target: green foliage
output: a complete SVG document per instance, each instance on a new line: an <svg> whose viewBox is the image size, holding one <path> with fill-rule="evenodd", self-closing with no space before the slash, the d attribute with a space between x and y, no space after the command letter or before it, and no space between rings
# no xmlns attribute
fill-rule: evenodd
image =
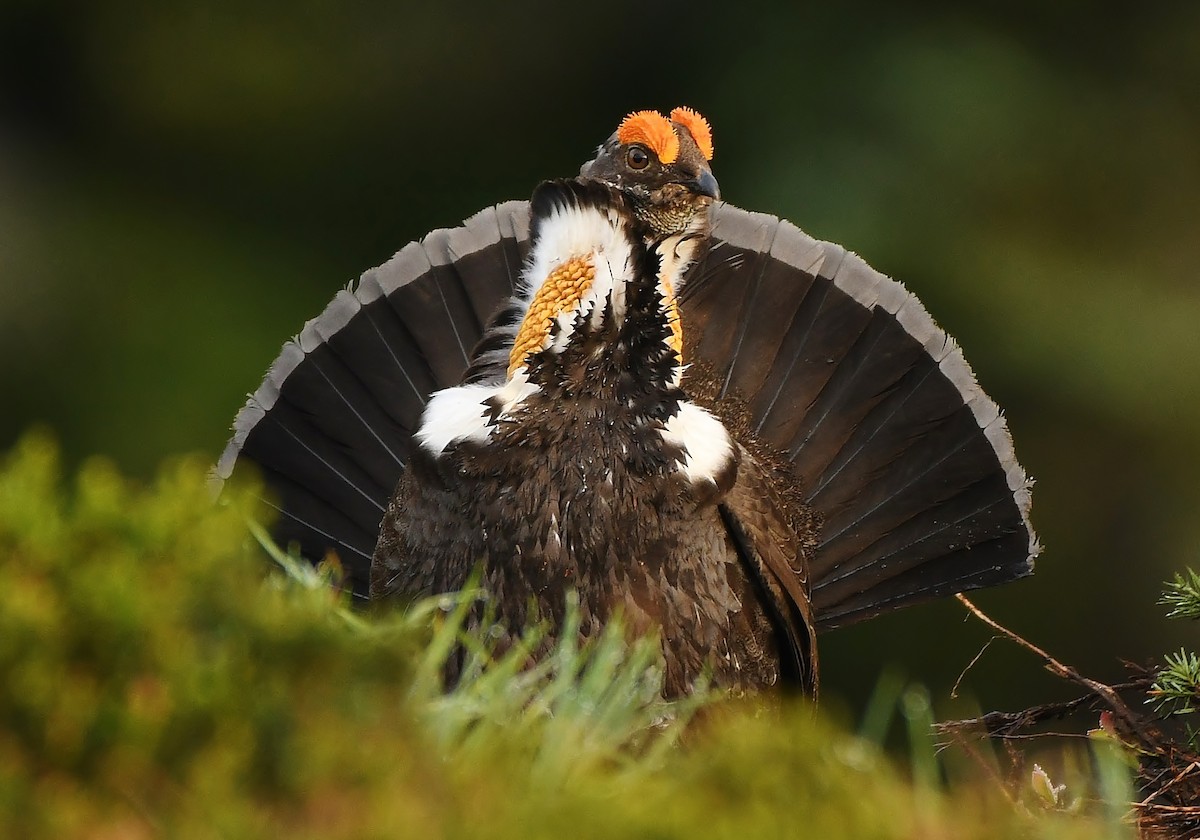
<svg viewBox="0 0 1200 840"><path fill-rule="evenodd" d="M1200 659L1195 652L1180 648L1178 653L1165 655L1163 666L1158 671L1150 691L1149 702L1154 704L1157 712L1172 716L1190 715L1200 710ZM1170 608L1167 614L1170 618L1200 619L1200 576L1190 567L1183 574L1177 573L1172 581L1168 582L1159 603ZM1187 722L1183 730L1188 748L1194 751L1200 748L1200 728Z"/></svg>
<svg viewBox="0 0 1200 840"><path fill-rule="evenodd" d="M1181 648L1177 654L1168 654L1164 657L1166 664L1158 673L1152 689L1152 695L1159 711L1164 711L1169 714L1177 715L1194 713L1200 700L1200 658L1194 653Z"/></svg>
<svg viewBox="0 0 1200 840"><path fill-rule="evenodd" d="M1189 568L1184 574L1176 573L1174 580L1166 583L1166 589L1158 602L1171 608L1166 615L1171 618L1200 619L1200 574Z"/></svg>
<svg viewBox="0 0 1200 840"><path fill-rule="evenodd" d="M660 700L662 673L654 640L627 641L618 625L587 645L565 640L544 654L538 627L512 649L499 652L484 634L462 634L463 619L480 592L424 602L406 614L357 614L329 585L330 570L312 570L268 545L274 572L235 504L213 505L200 460L171 461L147 489L131 485L103 460L88 461L69 488L62 485L54 446L42 435L24 438L0 469L0 837L238 838L547 837L689 837L940 838L1108 836L1120 826L1112 820L1018 809L993 789L965 782L946 792L927 732L928 697L909 690L902 703L913 737L917 786L906 781L873 744L843 732L805 706L726 701L702 693L683 703ZM461 640L467 648L462 679L450 694L441 691L441 672L449 651Z"/></svg>
<svg viewBox="0 0 1200 840"><path fill-rule="evenodd" d="M0 475L0 735L0 836L76 836L92 825L130 825L129 830L183 836L204 825L204 834L246 836L269 819L319 824L322 810L367 806L386 789L376 780L388 779L395 796L415 796L421 763L412 740L395 735L413 728L403 710L403 676L411 672L415 642L397 621L383 621L371 639L329 620L331 590L262 585L261 564L234 509L213 507L200 462L180 460L164 468L152 489L142 492L128 485L102 460L84 465L69 495L58 486L55 451L44 437L24 439ZM389 753L346 750L335 741L350 731L361 743L388 742Z"/></svg>

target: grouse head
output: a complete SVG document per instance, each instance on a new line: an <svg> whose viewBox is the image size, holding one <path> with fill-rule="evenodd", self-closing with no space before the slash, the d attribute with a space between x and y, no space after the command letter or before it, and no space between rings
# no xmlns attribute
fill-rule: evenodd
<svg viewBox="0 0 1200 840"><path fill-rule="evenodd" d="M580 174L582 178L600 181L617 189L627 197L647 239L660 239L686 233L702 233L707 225L708 208L721 194L710 167L713 151L711 130L706 120L691 108L677 107L671 113L669 119L656 111L639 111L627 116L612 136L598 149L597 156L582 167Z"/></svg>
<svg viewBox="0 0 1200 840"><path fill-rule="evenodd" d="M656 386L678 386L683 361L682 330L676 297L689 267L709 233L709 208L720 193L709 163L714 149L708 121L691 109L679 107L668 117L652 110L629 114L575 180L544 182L531 197L531 249L523 276L526 292L495 343L509 343L506 373L522 387L528 379L562 378L561 365L530 365L531 357L545 353L543 362L563 361L569 348L592 359L590 346L601 356L620 355L628 366L630 354L655 369L642 372L641 382ZM601 338L606 324L620 334Z"/></svg>

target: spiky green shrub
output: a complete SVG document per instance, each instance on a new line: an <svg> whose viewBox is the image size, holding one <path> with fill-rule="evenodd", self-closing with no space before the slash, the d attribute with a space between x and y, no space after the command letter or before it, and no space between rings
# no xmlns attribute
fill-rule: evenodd
<svg viewBox="0 0 1200 840"><path fill-rule="evenodd" d="M1150 699L1159 713L1174 717L1195 716L1200 709L1200 659L1195 652L1183 648L1164 657L1164 664L1158 671L1150 692ZM1167 618L1200 620L1200 574L1189 568L1183 573L1177 573L1172 581L1168 582L1159 604L1169 607ZM1187 749L1194 751L1200 749L1200 725L1191 717L1183 718Z"/></svg>
<svg viewBox="0 0 1200 840"><path fill-rule="evenodd" d="M943 793L934 778L914 787L875 748L829 724L811 710L699 699L676 705L658 700L661 673L653 640L627 646L619 627L582 649L566 642L529 668L528 651L539 648L536 628L523 649L493 658L484 639L467 639L471 653L462 684L444 696L437 676L446 653L458 638L458 615L474 593L422 605L408 615L351 613L322 577L276 554L276 572L235 505L213 505L201 460L183 459L165 466L153 486L138 489L102 460L91 461L64 487L53 445L37 434L21 442L0 468L0 837L33 838L781 837L848 838L1105 837L1122 828L1087 817L1027 812L980 784Z"/></svg>

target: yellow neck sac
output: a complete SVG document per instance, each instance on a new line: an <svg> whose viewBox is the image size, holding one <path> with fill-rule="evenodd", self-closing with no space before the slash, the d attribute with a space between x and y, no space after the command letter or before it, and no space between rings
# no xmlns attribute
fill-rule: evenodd
<svg viewBox="0 0 1200 840"><path fill-rule="evenodd" d="M683 329L676 296L670 282L664 277L660 282L663 304L672 335L668 340L669 346L676 352L678 359L678 364L683 365Z"/></svg>
<svg viewBox="0 0 1200 840"><path fill-rule="evenodd" d="M554 269L536 292L516 336L510 356L507 374L511 378L515 372L528 363L529 356L547 347L552 322L561 314L574 310L588 291L595 279L595 267L590 257L573 257ZM669 281L663 277L660 283L663 303L671 333L667 343L677 353L679 365L683 360L683 331L676 297Z"/></svg>
<svg viewBox="0 0 1200 840"><path fill-rule="evenodd" d="M546 345L552 322L560 313L574 309L590 287L595 277L595 267L589 257L573 257L552 271L536 292L517 334L510 356L508 374L510 378L520 368L527 364L528 356L543 349Z"/></svg>

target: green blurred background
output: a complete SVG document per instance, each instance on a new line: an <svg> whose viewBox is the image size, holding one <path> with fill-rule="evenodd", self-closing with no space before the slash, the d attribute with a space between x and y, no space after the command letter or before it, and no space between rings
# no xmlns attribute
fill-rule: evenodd
<svg viewBox="0 0 1200 840"><path fill-rule="evenodd" d="M817 237L838 241L918 292L939 321L960 340L984 387L1006 408L1021 458L1037 481L1033 518L1047 547L1035 578L979 597L997 616L1095 676L1117 679L1117 656L1143 661L1198 639L1163 621L1153 601L1171 570L1200 563L1200 437L1200 3L1143 3L1111 15L1086 2L949 4L611 3L595 6L526 2L469 5L384 3L5 0L0 7L0 440L4 448L34 422L53 428L72 459L104 452L133 474L148 475L162 457L185 450L218 455L232 417L282 344L344 284L431 228L451 225L489 203L527 196L539 179L572 174L628 110L691 105L710 118L716 137L716 172L729 202L788 217ZM825 694L859 705L889 662L943 694L988 635L944 602L831 635L823 645ZM1021 705L1069 694L1017 651L996 644L970 674L968 691L990 707Z"/></svg>

